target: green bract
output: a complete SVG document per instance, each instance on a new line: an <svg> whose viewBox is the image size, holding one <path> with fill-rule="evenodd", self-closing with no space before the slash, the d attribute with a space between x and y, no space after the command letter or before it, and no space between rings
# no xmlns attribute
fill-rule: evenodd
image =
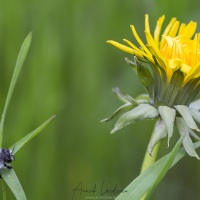
<svg viewBox="0 0 200 200"><path fill-rule="evenodd" d="M193 157L199 158L194 148L191 137L197 140L200 140L197 134L200 130L196 124L196 122L200 122L200 99L193 102L190 101L195 97L197 89L195 86L199 79L194 79L185 84L183 82L184 78L183 74L180 70L176 70L168 82L165 75L161 69L153 68L152 74L149 70L148 67L144 65L135 57L135 62L131 61L126 58L126 62L131 65L136 72L141 82L145 88L148 94L142 94L135 98L123 93L117 87L113 90L124 104L120 107L109 117L101 121L104 122L109 121L118 115L120 115L111 132L112 134L128 125L144 119L156 119L156 123L154 127L153 134L148 145L147 151L152 155L153 148L162 138L168 137L168 145L169 147L170 140L174 132L174 127L176 126L180 134L183 138L182 142L183 146L188 154Z"/></svg>

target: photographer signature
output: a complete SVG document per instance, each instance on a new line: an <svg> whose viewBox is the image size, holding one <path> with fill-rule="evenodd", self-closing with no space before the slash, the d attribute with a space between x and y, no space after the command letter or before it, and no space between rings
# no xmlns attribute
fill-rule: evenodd
<svg viewBox="0 0 200 200"><path fill-rule="evenodd" d="M84 194L87 195L85 194L89 195L87 194L93 195L97 194L101 196L106 195L114 195L112 196L119 195L121 193L129 192L126 190L118 188L118 186L116 183L114 186L110 187L108 187L105 185L106 181L104 180L103 180L101 185L99 186L101 187L97 187L97 184L94 184L93 187L89 188L85 188L83 182L79 182L75 188L73 189L72 190L72 199L76 196L74 195L78 195L80 196Z"/></svg>

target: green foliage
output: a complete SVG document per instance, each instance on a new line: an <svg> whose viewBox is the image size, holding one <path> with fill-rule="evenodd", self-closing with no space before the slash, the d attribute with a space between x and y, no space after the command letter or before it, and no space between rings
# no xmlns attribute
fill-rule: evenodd
<svg viewBox="0 0 200 200"><path fill-rule="evenodd" d="M182 21L187 22L191 20L197 21L199 26L199 1L195 0L192 4L190 0L178 1L163 1L129 0L125 1L107 0L98 1L90 0L83 1L79 0L55 0L33 1L22 0L18 1L1 1L0 14L0 60L1 64L0 83L0 109L4 103L14 65L21 42L32 29L34 34L28 58L24 63L26 67L21 72L19 80L8 109L4 127L4 136L3 147L9 147L36 127L48 117L56 112L57 116L53 126L49 126L28 145L16 154L16 161L12 164L26 193L28 199L38 200L71 199L72 190L79 181L83 181L85 187L90 186L102 179L106 179L110 188L116 183L122 188L126 187L130 180L137 176L141 166L141 162L152 132L154 122L148 121L130 126L123 130L125 134L109 135L109 131L113 126L114 122L107 124L102 124L98 122L120 105L110 90L114 87L119 87L133 97L145 92L135 75L123 59L126 55L108 46L105 41L109 39L121 40L122 36L132 37L129 27L130 24L134 24L139 32L138 33L144 40L144 14L149 12L152 31L156 24L156 19L165 13L167 23L171 17L176 17ZM173 170L173 178L169 174L156 193L162 200L191 199L199 199L200 193L199 165L197 160L186 157ZM160 152L163 156L169 151L164 141ZM7 191L7 199L15 199ZM170 147L175 143L172 137ZM195 176L191 175L191 171L195 172ZM76 200L83 200L83 196ZM130 61L134 58L129 56ZM177 137L177 133L173 137Z"/></svg>
<svg viewBox="0 0 200 200"><path fill-rule="evenodd" d="M1 172L1 175L6 184L7 184L13 193L16 199L19 200L25 200L27 199L24 192L22 187L13 169L6 169L8 170L3 170L3 172Z"/></svg>
<svg viewBox="0 0 200 200"><path fill-rule="evenodd" d="M32 33L30 33L26 38L23 43L20 50L17 60L13 75L11 81L11 82L6 100L3 112L0 127L0 144L2 144L3 134L3 129L6 112L10 102L17 80L24 62L30 46L32 37ZM1 176L8 186L13 193L17 200L26 200L26 197L22 187L13 169L2 169L0 172ZM20 149L28 142L35 137L38 133L42 131L45 126L55 117L53 116L36 129L24 137L19 141L12 146L13 151L13 155ZM5 194L5 190L3 186L3 198L6 199Z"/></svg>
<svg viewBox="0 0 200 200"><path fill-rule="evenodd" d="M3 111L1 120L0 125L0 148L2 145L3 136L3 132L4 122L5 118L8 106L9 106L10 100L12 96L17 80L24 62L28 52L31 42L32 37L32 33L30 33L26 38L23 43L20 50L16 63L14 70L13 76L11 80L10 85L7 96Z"/></svg>
<svg viewBox="0 0 200 200"><path fill-rule="evenodd" d="M160 182L169 169L170 168L174 166L178 161L186 155L186 151L183 148L179 149L183 139L183 137L179 139L179 140L171 152L157 161L150 167L147 169L142 173L127 186L124 190L129 191L125 193L121 193L116 199L117 200L125 200L123 199L130 200L128 199L140 200L145 193L148 192L145 197L145 200L149 199L151 197L152 193ZM200 146L200 142L195 143L195 148L199 148Z"/></svg>

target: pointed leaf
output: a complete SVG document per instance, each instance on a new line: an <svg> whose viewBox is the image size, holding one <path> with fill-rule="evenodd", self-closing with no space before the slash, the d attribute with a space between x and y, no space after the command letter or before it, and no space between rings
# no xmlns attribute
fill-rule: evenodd
<svg viewBox="0 0 200 200"><path fill-rule="evenodd" d="M51 121L51 120L55 118L55 116L53 116L47 120L41 125L33 131L31 133L27 134L27 135L17 142L11 147L9 148L12 149L14 148L13 154L17 153L17 151L21 149L24 145L32 139L46 127L48 123L49 124Z"/></svg>
<svg viewBox="0 0 200 200"><path fill-rule="evenodd" d="M120 107L109 117L102 120L100 121L103 122L107 122L111 120L115 117L121 112L134 107L133 106L130 102L129 102L125 104Z"/></svg>
<svg viewBox="0 0 200 200"><path fill-rule="evenodd" d="M167 136L167 129L165 124L163 120L159 119L156 123L154 129L150 142L149 142L147 150L150 155L153 156L152 153L154 147L159 141Z"/></svg>
<svg viewBox="0 0 200 200"><path fill-rule="evenodd" d="M1 171L1 175L3 179L6 183L14 195L17 200L26 200L26 197L22 187L13 169L6 169Z"/></svg>
<svg viewBox="0 0 200 200"><path fill-rule="evenodd" d="M164 121L166 125L168 134L168 145L169 147L169 143L170 139L172 136L174 128L175 117L176 115L176 110L172 108L165 106L159 106L158 108L159 114L160 112L161 117Z"/></svg>
<svg viewBox="0 0 200 200"><path fill-rule="evenodd" d="M166 164L169 164L169 161L173 160L173 162L171 165L171 167L175 165L180 159L186 155L185 151L183 148L179 149L180 144L181 146L182 139L180 139L177 143L176 145L171 152L157 161L151 166L142 173L129 184L124 190L124 191L128 191L120 194L116 199L117 200L140 200L142 196L146 193L155 182L162 171L161 171ZM200 142L198 142L196 146L196 148L200 147ZM174 155L175 153L176 157L174 159ZM176 153L178 149L178 153L176 155Z"/></svg>
<svg viewBox="0 0 200 200"><path fill-rule="evenodd" d="M198 159L199 159L199 157L194 148L193 143L189 135L189 128L183 119L184 118L178 117L176 117L176 121L177 127L181 136L183 136L183 140L182 143L185 149L190 156L195 157Z"/></svg>
<svg viewBox="0 0 200 200"><path fill-rule="evenodd" d="M110 132L112 133L116 132L116 131L121 129L126 126L138 120L140 120L146 118L154 118L158 116L158 112L156 108L148 104L140 104L140 105L129 111L125 113L120 117L116 123L114 129Z"/></svg>
<svg viewBox="0 0 200 200"><path fill-rule="evenodd" d="M184 105L178 105L173 107L177 108L176 109L180 114L183 118L188 126L190 128L194 130L200 131L195 122L188 107Z"/></svg>
<svg viewBox="0 0 200 200"><path fill-rule="evenodd" d="M0 124L0 147L2 146L3 130L4 122L7 110L13 93L16 83L20 73L22 67L28 52L31 42L32 37L32 33L29 33L29 34L25 39L22 45L19 53L18 56L15 67L13 75L11 81L10 85L6 99L6 101L4 107Z"/></svg>

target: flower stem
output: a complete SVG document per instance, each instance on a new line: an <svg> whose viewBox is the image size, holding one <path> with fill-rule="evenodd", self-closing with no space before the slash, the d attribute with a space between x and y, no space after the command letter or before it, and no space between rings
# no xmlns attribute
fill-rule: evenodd
<svg viewBox="0 0 200 200"><path fill-rule="evenodd" d="M155 146L152 153L153 157L151 157L147 151L146 151L142 165L141 170L140 174L141 173L151 166L155 161L157 157L158 152L160 145L160 140Z"/></svg>
<svg viewBox="0 0 200 200"><path fill-rule="evenodd" d="M158 152L160 145L161 142L159 141L155 146L152 153L153 157L151 157L147 151L146 151L142 165L140 173L141 173L151 166L156 160L158 153ZM144 194L142 198L141 199L141 200L145 200L146 194Z"/></svg>

